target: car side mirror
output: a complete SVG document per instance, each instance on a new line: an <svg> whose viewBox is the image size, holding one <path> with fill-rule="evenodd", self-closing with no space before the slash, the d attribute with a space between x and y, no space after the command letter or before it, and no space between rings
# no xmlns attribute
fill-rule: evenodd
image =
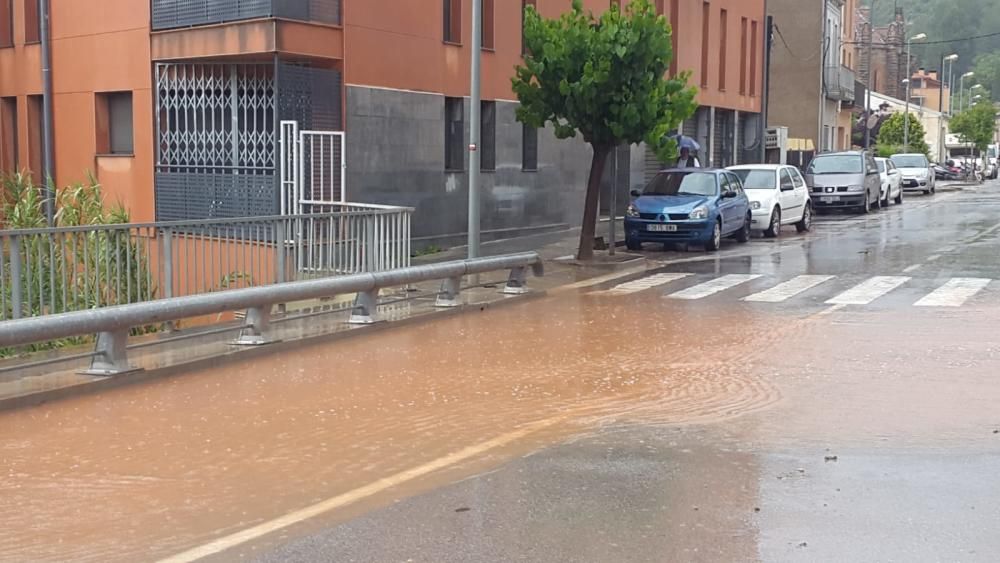
<svg viewBox="0 0 1000 563"><path fill-rule="evenodd" d="M789 185L783 184L780 188L782 192L791 191L795 190L794 185Z"/></svg>
<svg viewBox="0 0 1000 563"><path fill-rule="evenodd" d="M639 197L641 196L641 192L638 190L633 189L633 190L630 191L630 195L633 197Z"/></svg>
<svg viewBox="0 0 1000 563"><path fill-rule="evenodd" d="M736 197L737 193L734 191L729 190L731 191L722 192L722 198L725 199L731 199Z"/></svg>

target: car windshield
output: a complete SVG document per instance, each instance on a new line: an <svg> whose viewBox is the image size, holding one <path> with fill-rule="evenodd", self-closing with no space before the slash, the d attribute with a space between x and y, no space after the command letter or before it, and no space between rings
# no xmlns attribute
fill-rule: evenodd
<svg viewBox="0 0 1000 563"><path fill-rule="evenodd" d="M918 155L896 155L890 158L896 166L902 168L925 168L928 166L928 162L925 157Z"/></svg>
<svg viewBox="0 0 1000 563"><path fill-rule="evenodd" d="M886 171L886 165L885 161L881 160L878 160L877 163L878 168L880 173L885 173Z"/></svg>
<svg viewBox="0 0 1000 563"><path fill-rule="evenodd" d="M775 172L772 170L755 170L739 169L733 171L742 181L744 189L774 189L776 184L775 179Z"/></svg>
<svg viewBox="0 0 1000 563"><path fill-rule="evenodd" d="M664 172L656 175L643 191L643 195L655 195L659 196L670 195L684 195L711 196L717 194L716 179L714 174L702 172Z"/></svg>
<svg viewBox="0 0 1000 563"><path fill-rule="evenodd" d="M811 162L807 170L808 174L818 175L825 174L858 174L862 172L862 157L855 155L831 155L815 157Z"/></svg>

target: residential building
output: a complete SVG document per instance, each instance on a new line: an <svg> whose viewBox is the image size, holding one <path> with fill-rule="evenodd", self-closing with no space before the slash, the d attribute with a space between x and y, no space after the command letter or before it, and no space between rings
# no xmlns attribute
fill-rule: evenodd
<svg viewBox="0 0 1000 563"><path fill-rule="evenodd" d="M943 86L942 81L937 70L928 71L920 67L912 76L911 91L911 103L935 111L943 110L947 112L950 105L950 87L945 79Z"/></svg>
<svg viewBox="0 0 1000 563"><path fill-rule="evenodd" d="M855 98L855 74L853 69L856 59L845 46L845 39L852 37L850 31L845 31L845 21L850 24L851 19L845 15L853 1L835 0L805 4L798 0L769 0L768 9L774 20L776 37L771 60L771 89L768 116L768 126L788 126L789 138L809 140L820 151L843 150L851 148L851 119Z"/></svg>
<svg viewBox="0 0 1000 563"><path fill-rule="evenodd" d="M675 60L671 71L687 71L691 73L690 83L699 89L697 100L699 107L694 116L682 124L681 133L695 139L702 147L699 156L704 166L726 166L747 162L759 162L763 151L762 101L764 97L764 55L766 15L763 0L721 0L701 1L679 0L656 0L657 7L669 20L674 31ZM633 154L633 186L647 179L663 164L647 149Z"/></svg>
<svg viewBox="0 0 1000 563"><path fill-rule="evenodd" d="M71 0L51 3L55 184L64 185L94 174L111 200L122 200L137 221L194 219L274 214L300 209L282 193L291 130L281 123L294 120L300 130L343 132L303 156L308 194L303 197L414 206L413 235L420 240L462 241L466 227L472 0L103 0L99 3ZM530 4L550 18L567 9L568 0L483 0L482 99L482 226L485 238L522 234L578 223L590 164L590 151L580 139L559 141L549 129L537 131L517 123L510 78L522 55L523 8ZM684 129L705 142L705 162L722 165L748 159L759 144L754 120L760 115L763 86L764 0L656 1L677 30L675 71L691 70L702 107ZM0 2L0 165L4 170L29 169L38 177L42 152L40 46L36 0ZM617 185L627 190L630 175L641 175L645 150L620 153ZM598 13L617 0L584 0L585 7Z"/></svg>

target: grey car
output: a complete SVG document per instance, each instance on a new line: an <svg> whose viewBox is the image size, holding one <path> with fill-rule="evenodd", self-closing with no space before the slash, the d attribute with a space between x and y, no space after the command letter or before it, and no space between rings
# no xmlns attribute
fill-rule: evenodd
<svg viewBox="0 0 1000 563"><path fill-rule="evenodd" d="M805 172L805 176L814 210L818 211L849 208L868 213L874 208L880 208L881 179L877 165L871 152L865 151L844 152L820 154L811 161Z"/></svg>
<svg viewBox="0 0 1000 563"><path fill-rule="evenodd" d="M936 177L926 156L922 154L896 154L890 158L902 174L902 184L904 191L921 191L925 194L934 194L936 190Z"/></svg>

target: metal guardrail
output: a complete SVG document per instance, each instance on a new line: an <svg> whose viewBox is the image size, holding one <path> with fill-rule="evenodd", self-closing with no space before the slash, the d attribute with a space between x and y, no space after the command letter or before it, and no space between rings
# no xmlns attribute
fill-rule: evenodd
<svg viewBox="0 0 1000 563"><path fill-rule="evenodd" d="M275 17L332 24L341 24L341 0L150 0L152 28L154 31L167 29L216 24L249 19Z"/></svg>
<svg viewBox="0 0 1000 563"><path fill-rule="evenodd" d="M381 289L435 280L444 280L436 303L437 307L458 307L461 277L501 270L511 270L503 292L509 294L524 294L527 269L531 268L536 276L543 275L543 265L538 253L531 252L503 256L457 261L340 277L294 282L167 299L38 317L0 322L0 347L13 347L71 337L98 334L97 342L90 369L83 373L94 375L117 375L134 371L127 358L127 339L131 328L160 324L187 318L243 310L247 311L237 345L262 345L270 343L268 332L273 306L285 303L348 294L358 294L349 322L355 324L369 324L376 321L377 297Z"/></svg>
<svg viewBox="0 0 1000 563"><path fill-rule="evenodd" d="M344 203L328 207L330 213L197 221L94 225L44 229L0 230L0 321L119 305L304 279L386 270L410 266L410 219L413 208Z"/></svg>

